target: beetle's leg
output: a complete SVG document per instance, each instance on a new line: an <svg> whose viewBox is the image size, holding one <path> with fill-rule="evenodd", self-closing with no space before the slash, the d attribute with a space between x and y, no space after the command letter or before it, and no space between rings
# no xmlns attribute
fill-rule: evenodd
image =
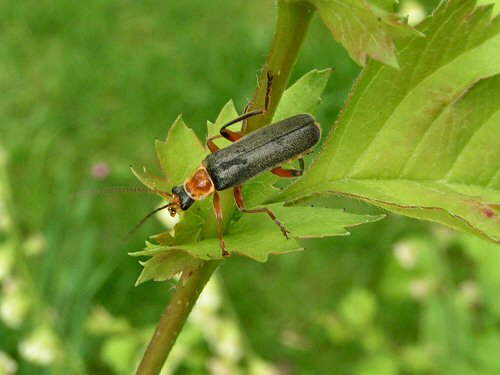
<svg viewBox="0 0 500 375"><path fill-rule="evenodd" d="M220 131L220 135L229 141L234 142L241 138L244 135L240 132L235 132L226 128L229 126L257 115L265 114L267 112L263 109L258 110L252 111L244 114L240 116L226 124L221 127Z"/></svg>
<svg viewBox="0 0 500 375"><path fill-rule="evenodd" d="M209 138L206 143L211 152L214 153L220 150L220 148L212 141L215 139L223 137L221 135L217 135Z"/></svg>
<svg viewBox="0 0 500 375"><path fill-rule="evenodd" d="M232 142L234 142L240 139L243 135L240 131L236 132L231 131L227 129L222 129L221 132L221 136L228 140Z"/></svg>
<svg viewBox="0 0 500 375"><path fill-rule="evenodd" d="M223 232L222 234L223 229L222 224L222 212L220 204L220 199L218 194L215 190L213 200L213 204L215 212L219 227L219 235L220 247L222 251L222 256L228 258L229 254L226 250L225 246L225 242L223 238Z"/></svg>
<svg viewBox="0 0 500 375"><path fill-rule="evenodd" d="M271 170L272 173L280 177L289 178L298 177L302 175L304 171L304 162L303 158L299 158L298 160L299 162L300 168L299 170L295 169L287 169L280 167L276 167Z"/></svg>
<svg viewBox="0 0 500 375"><path fill-rule="evenodd" d="M215 139L221 138L224 136L220 135L216 135L209 138L206 143L211 152L214 153L220 150L220 146L219 148L213 141ZM240 132L234 132L226 130L224 131L229 133L229 135L225 137L223 137L233 142L234 142L241 138L242 136Z"/></svg>
<svg viewBox="0 0 500 375"><path fill-rule="evenodd" d="M245 203L241 185L234 187L234 193L235 201L240 212L245 213L267 213L270 217L277 225L280 229L285 237L288 239L289 232L287 228L280 222L272 211L265 207L261 208L251 209L247 209Z"/></svg>
<svg viewBox="0 0 500 375"><path fill-rule="evenodd" d="M273 77L272 73L268 71L267 74L267 83L265 99L265 104L264 108L255 110L248 112L247 111L251 103L246 107L244 114L229 122L223 125L220 130L220 134L225 138L233 142L239 139L243 136L241 132L234 132L227 129L226 128L238 122L246 120L251 117L264 114L268 111L270 103L270 99L271 89Z"/></svg>
<svg viewBox="0 0 500 375"><path fill-rule="evenodd" d="M239 122L247 119L254 116L261 115L262 115L267 112L267 108L260 108L262 109L257 109L253 111L247 112L237 117L233 120L229 121L228 123L223 125L220 129L220 134L224 137L223 131L227 131L226 128Z"/></svg>

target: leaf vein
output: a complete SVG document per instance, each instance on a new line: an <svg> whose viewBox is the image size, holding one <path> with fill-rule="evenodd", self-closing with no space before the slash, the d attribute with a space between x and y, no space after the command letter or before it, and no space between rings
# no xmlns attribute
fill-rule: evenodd
<svg viewBox="0 0 500 375"><path fill-rule="evenodd" d="M451 164L445 177L446 180L450 179L450 174L452 173L455 166L460 158L461 155L475 137L479 132L484 124L486 123L493 117L498 113L498 111L496 112L492 112L492 114L486 118L485 119L470 135L466 142L462 145L461 150L457 153L455 158L452 164Z"/></svg>

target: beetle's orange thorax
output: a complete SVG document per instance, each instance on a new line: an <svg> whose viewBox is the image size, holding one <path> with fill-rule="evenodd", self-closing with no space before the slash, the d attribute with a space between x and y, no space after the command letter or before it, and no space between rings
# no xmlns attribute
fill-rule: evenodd
<svg viewBox="0 0 500 375"><path fill-rule="evenodd" d="M190 178L184 183L184 187L186 192L192 199L197 200L201 200L206 198L215 192L215 188L213 182L204 166L200 166Z"/></svg>

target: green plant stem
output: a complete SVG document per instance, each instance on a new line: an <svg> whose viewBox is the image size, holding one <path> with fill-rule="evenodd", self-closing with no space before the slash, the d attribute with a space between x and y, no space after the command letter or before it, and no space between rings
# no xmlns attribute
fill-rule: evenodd
<svg viewBox="0 0 500 375"><path fill-rule="evenodd" d="M271 100L268 112L261 116L256 116L248 120L243 131L246 134L270 123L278 104L285 89L292 71L297 59L300 48L303 42L315 9L313 6L305 2L289 2L282 0L278 0L278 15L272 43L269 55L259 77L258 86L262 89L257 90L251 102L249 110L261 108L264 108L265 92L267 77L267 72L272 72L273 78L271 96Z"/></svg>
<svg viewBox="0 0 500 375"><path fill-rule="evenodd" d="M174 294L162 316L159 324L150 342L137 371L137 375L143 375L158 374L161 370L166 359L175 342L178 335L201 292L213 273L222 261L207 261L202 263L197 269L185 275L184 272L177 286Z"/></svg>
<svg viewBox="0 0 500 375"><path fill-rule="evenodd" d="M314 10L308 3L289 3L279 0L278 5L278 15L275 32L270 52L263 69L251 106L255 108L262 108L264 104L267 71L271 71L273 75L272 91L270 107L266 115L256 117L247 122L244 132L249 132L269 123L283 93L296 60ZM200 262L200 267L185 275L183 274L174 294L162 316L159 324L149 344L137 371L137 375L148 375L159 374L163 365L199 295L215 270L221 264L220 260ZM224 215L224 227L229 222L236 208L232 201L232 195L228 192L221 192L220 197ZM215 217L211 217L207 220L201 238L218 236L218 228Z"/></svg>

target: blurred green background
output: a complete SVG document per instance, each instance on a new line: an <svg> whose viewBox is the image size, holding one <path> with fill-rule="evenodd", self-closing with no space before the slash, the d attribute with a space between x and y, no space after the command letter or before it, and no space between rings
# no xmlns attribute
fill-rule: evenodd
<svg viewBox="0 0 500 375"><path fill-rule="evenodd" d="M72 198L74 192L103 187L140 185L129 171L130 164L158 171L154 147L154 138L163 139L179 112L202 139L207 118L212 121L230 97L241 111L251 97L272 36L276 10L275 3L267 0L244 2L89 0L83 3L68 0L0 1L0 374L131 374L172 292L173 282L133 285L142 267L126 253L141 249L148 235L161 231L161 224L153 220L141 228L128 242L122 236L159 202L148 195L120 194ZM272 258L264 265L236 256L225 261L185 328L164 373L193 374L500 374L500 254L498 247L438 226L390 215L386 220L353 229L351 237L303 241L308 251ZM317 118L329 130L359 70L315 16L291 81L312 69L335 68ZM429 13L438 1L416 2L404 1L402 6ZM337 200L327 203L363 213L368 208L361 203Z"/></svg>

